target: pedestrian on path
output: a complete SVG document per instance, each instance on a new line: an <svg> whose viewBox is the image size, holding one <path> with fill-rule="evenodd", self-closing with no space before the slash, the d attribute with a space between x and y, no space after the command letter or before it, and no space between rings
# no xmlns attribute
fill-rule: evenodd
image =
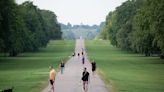
<svg viewBox="0 0 164 92"><path fill-rule="evenodd" d="M87 92L88 90L88 81L90 80L89 76L89 72L88 72L86 67L85 67L83 72L82 75L83 87L84 91Z"/></svg>
<svg viewBox="0 0 164 92"><path fill-rule="evenodd" d="M92 64L91 66L92 59L90 63L88 59L87 58L87 54L85 50L82 52L84 52L85 60L85 65L82 65L82 58L83 56L81 54L82 51L81 48L84 48L84 41L83 39L79 40L79 38L76 42L75 51L72 51L72 53L70 55L74 52L76 52L76 53L75 57L71 57L67 62L67 64L64 62L65 64L64 74L63 75L55 69L56 71L56 75L54 85L55 83L54 90L56 92L109 92L106 87L105 83L101 80L100 75L99 77L97 73L95 78L93 78L92 74L93 73L89 71L91 70L92 72ZM50 90L51 86L49 83L42 91L42 92L53 92L51 88L51 91ZM60 68L60 65L61 61L60 59L58 66L59 64L58 68ZM78 59L78 53L80 53L80 57ZM84 67L88 68L84 70ZM85 73L87 71L90 73ZM98 62L95 59L96 63ZM91 79L92 77L93 79L93 80ZM64 59L62 60L64 61ZM79 75L80 73L80 77ZM83 77L84 76L86 77Z"/></svg>
<svg viewBox="0 0 164 92"><path fill-rule="evenodd" d="M76 55L74 51L72 54L73 57Z"/></svg>
<svg viewBox="0 0 164 92"><path fill-rule="evenodd" d="M60 65L60 69L62 75L64 73L64 69L65 65L63 61L61 61Z"/></svg>
<svg viewBox="0 0 164 92"><path fill-rule="evenodd" d="M92 71L93 77L95 75L96 67L96 62L93 60L91 64L92 66Z"/></svg>
<svg viewBox="0 0 164 92"><path fill-rule="evenodd" d="M83 55L82 60L82 64L85 64L85 57Z"/></svg>
<svg viewBox="0 0 164 92"><path fill-rule="evenodd" d="M83 57L84 53L84 52L82 51L81 53Z"/></svg>
<svg viewBox="0 0 164 92"><path fill-rule="evenodd" d="M78 58L80 55L80 53L78 53Z"/></svg>
<svg viewBox="0 0 164 92"><path fill-rule="evenodd" d="M50 68L49 77L49 82L50 80L51 87L50 92L52 90L54 92L54 85L56 73L55 68L54 70L53 66L48 67Z"/></svg>

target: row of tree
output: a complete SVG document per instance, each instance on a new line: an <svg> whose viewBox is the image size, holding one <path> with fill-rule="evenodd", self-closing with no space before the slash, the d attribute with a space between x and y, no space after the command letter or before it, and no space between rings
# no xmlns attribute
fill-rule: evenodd
<svg viewBox="0 0 164 92"><path fill-rule="evenodd" d="M40 10L42 9L37 8L37 6L33 5L33 3L28 1L23 3L24 4L19 5L15 3L15 0L1 0L0 3L0 52L3 53L7 53L11 56L15 56L22 52L36 51L37 50L41 47L46 47L46 46L50 39L61 39L62 34L60 26L57 21L56 16L53 12L45 10Z"/></svg>
<svg viewBox="0 0 164 92"><path fill-rule="evenodd" d="M105 22L100 23L102 24L98 25L95 24L91 26L89 25L85 25L81 23L80 25L72 25L72 24L68 22L67 25L61 23L61 28L64 29L76 29L80 27L82 28L91 29L96 29L100 28L100 25L101 25Z"/></svg>
<svg viewBox="0 0 164 92"><path fill-rule="evenodd" d="M102 31L101 32L101 37L104 39L110 39L112 45L126 50L130 50L136 52L143 53L147 56L149 56L153 54L160 54L162 59L163 56L164 58L164 0L129 0L125 2L121 5L122 6L117 7L115 11L111 12L107 15L105 25Z"/></svg>
<svg viewBox="0 0 164 92"><path fill-rule="evenodd" d="M91 25L93 26L81 24L79 25L72 25L69 23L66 25L61 23L61 29L63 33L63 38L66 39L72 40L77 39L81 36L85 39L93 39L100 33L101 27L102 27L104 23L103 22L99 25Z"/></svg>

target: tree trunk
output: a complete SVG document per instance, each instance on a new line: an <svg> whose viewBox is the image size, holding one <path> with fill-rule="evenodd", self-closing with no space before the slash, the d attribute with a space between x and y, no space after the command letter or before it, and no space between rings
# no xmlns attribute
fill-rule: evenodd
<svg viewBox="0 0 164 92"><path fill-rule="evenodd" d="M9 56L13 57L18 55L19 54L15 51L11 51L10 53L9 51Z"/></svg>
<svg viewBox="0 0 164 92"><path fill-rule="evenodd" d="M162 59L164 59L164 54L161 54L160 57Z"/></svg>

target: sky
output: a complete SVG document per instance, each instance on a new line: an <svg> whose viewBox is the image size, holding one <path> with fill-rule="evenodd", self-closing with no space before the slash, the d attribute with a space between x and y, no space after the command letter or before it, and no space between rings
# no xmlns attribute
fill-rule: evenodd
<svg viewBox="0 0 164 92"><path fill-rule="evenodd" d="M67 24L68 22L74 25L79 24L92 25L96 24L98 25L105 20L106 17L109 12L115 10L116 7L120 5L127 0L27 0L29 1L33 1L34 5L38 6L40 9L44 9L53 11L57 16L57 18L58 22L62 23ZM28 1L26 0L16 0L17 3L20 4L25 1Z"/></svg>

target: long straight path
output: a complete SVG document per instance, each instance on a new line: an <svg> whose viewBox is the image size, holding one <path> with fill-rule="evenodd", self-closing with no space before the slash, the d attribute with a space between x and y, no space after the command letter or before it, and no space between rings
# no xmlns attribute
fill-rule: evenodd
<svg viewBox="0 0 164 92"><path fill-rule="evenodd" d="M84 92L83 89L81 80L82 74L84 67L86 67L90 74L90 80L88 92L108 92L108 90L106 88L104 83L99 76L99 75L95 74L97 75L93 76L91 70L91 65L87 58L85 51L85 49L84 40L82 39L77 39L76 42L75 46L75 50L76 54L79 53L83 52L81 51L83 50L85 57L85 63L83 66L82 62L82 58L81 53L79 58L77 55L74 57L70 58L70 60L68 60L65 66L64 74L61 74L59 71L57 74L55 82L55 92ZM49 85L41 92L53 92L48 90L50 90L50 85Z"/></svg>

